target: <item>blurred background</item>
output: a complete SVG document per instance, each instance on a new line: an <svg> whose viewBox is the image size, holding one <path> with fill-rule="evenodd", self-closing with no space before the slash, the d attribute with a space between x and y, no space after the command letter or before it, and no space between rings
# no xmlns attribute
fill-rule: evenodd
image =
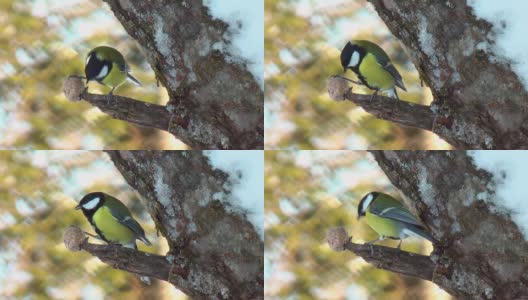
<svg viewBox="0 0 528 300"><path fill-rule="evenodd" d="M433 100L429 88L421 86L419 76L403 47L392 35L370 4L363 0L330 0L326 1L306 0L265 0L265 149L449 149L449 145L432 133L417 129L402 127L389 122L376 119L354 104L348 101L336 103L329 98L326 85L327 79L334 74L342 74L339 55L346 42L352 39L366 39L375 42L385 50L401 74L408 92L398 91L400 98L408 102L428 104ZM371 94L370 90L354 85L354 92L359 93ZM356 78L352 71L348 71L346 77Z"/></svg>
<svg viewBox="0 0 528 300"><path fill-rule="evenodd" d="M370 154L363 151L265 151L265 295L267 299L348 299L352 300L373 299L451 299L449 295L432 283L386 271L377 269L349 251L335 252L326 244L326 231L333 227L344 227L352 238L353 242L360 243L376 239L377 235L363 220L357 222L357 206L362 196L371 191L381 191L403 200L402 196L391 184ZM433 250L431 243L419 239L407 238L402 245L402 250L427 255ZM378 243L395 248L399 241L387 240Z"/></svg>
<svg viewBox="0 0 528 300"><path fill-rule="evenodd" d="M105 3L99 0L0 0L0 148L7 149L187 149L187 146L164 131L142 128L111 118L84 101L72 103L65 98L62 92L63 81L71 74L84 75L84 66L86 55L90 50L100 45L109 45L119 50L130 65L133 75L142 82L143 87L136 87L130 84L125 84L115 91L117 95L127 96L150 103L165 104L168 100L165 89L156 85L155 75L135 41L129 36ZM91 82L88 89L93 93L108 93L111 89Z"/></svg>
<svg viewBox="0 0 528 300"><path fill-rule="evenodd" d="M134 275L123 271L115 270L85 252L71 252L66 249L63 242L63 233L67 227L73 225L93 234L95 233L81 211L74 209L81 197L90 192L102 191L115 196L125 203L146 232L146 236L154 243L151 248L138 241L139 250L164 255L168 250L166 240L156 234L153 222L136 194L127 184L105 153L98 151L0 151L0 170L3 175L0 180L0 299L84 299L88 300L111 299L187 299L184 295L168 283L152 279L152 285L145 285ZM91 243L101 243L97 240L90 238Z"/></svg>

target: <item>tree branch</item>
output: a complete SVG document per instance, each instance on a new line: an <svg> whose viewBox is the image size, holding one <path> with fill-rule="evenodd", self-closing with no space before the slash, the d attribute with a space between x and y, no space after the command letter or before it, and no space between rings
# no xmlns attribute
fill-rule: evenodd
<svg viewBox="0 0 528 300"><path fill-rule="evenodd" d="M160 129L171 133L175 132L174 127L177 126L184 130L189 126L189 119L184 119L178 118L167 111L165 106L139 101L131 98L115 95L101 95L84 92L80 95L82 99L97 107L103 112L116 119L121 120L144 127L148 127ZM190 141L182 139L186 143ZM182 136L176 136L178 139Z"/></svg>
<svg viewBox="0 0 528 300"><path fill-rule="evenodd" d="M432 281L435 265L429 256L403 251L399 249L379 245L361 244L356 244L349 241L345 246L346 249L361 257L366 261L378 268L401 274L426 280Z"/></svg>
<svg viewBox="0 0 528 300"><path fill-rule="evenodd" d="M348 100L358 105L368 112L380 119L386 120L407 126L419 128L432 131L435 119L435 115L431 110L429 106L411 103L379 95L370 95L354 94L348 84L345 78L334 76L328 79L328 91L331 98L338 101Z"/></svg>
<svg viewBox="0 0 528 300"><path fill-rule="evenodd" d="M328 244L333 250L338 252L348 250L361 257L378 268L398 273L405 275L422 279L432 281L435 268L435 264L430 257L414 253L406 252L396 248L392 248L378 245L366 244L358 244L352 243L352 239L343 227L336 227L327 230L327 240Z"/></svg>
<svg viewBox="0 0 528 300"><path fill-rule="evenodd" d="M155 254L138 251L115 244L106 245L96 244L91 244L86 241L81 245L81 249L84 250L97 257L103 262L114 268L143 276L146 276L156 278L160 280L168 281L171 268L171 264L165 256L160 256Z"/></svg>
<svg viewBox="0 0 528 300"><path fill-rule="evenodd" d="M201 122L199 115L196 119L192 119L177 112L171 111L165 106L145 102L122 96L106 94L106 95L88 93L82 76L75 75L71 75L65 80L63 88L64 93L69 100L73 102L84 100L97 107L105 113L116 119L132 123L140 126L160 129L170 133L187 144L202 147L208 146L206 144L198 145L196 140L190 139L188 134L181 134L187 131L192 131L197 122ZM222 144L217 148L222 148L228 144ZM211 131L213 132L219 128L216 128Z"/></svg>
<svg viewBox="0 0 528 300"><path fill-rule="evenodd" d="M495 149L498 138L494 141L485 127L478 124L489 120L477 111L471 110L460 110L436 109L434 112L430 106L416 104L378 95L368 95L354 94L346 79L339 76L333 76L328 79L327 84L328 91L330 98L336 101L350 101L356 104L379 119L385 120L407 126L428 130L436 134L456 148L465 149L469 148L486 149ZM511 144L505 148L516 147L516 144Z"/></svg>
<svg viewBox="0 0 528 300"><path fill-rule="evenodd" d="M190 253L183 254L183 251L172 251L166 256L160 256L155 254L143 252L127 248L117 244L101 245L88 243L88 239L83 231L77 227L71 226L64 232L64 241L66 248L73 252L84 250L97 257L103 262L116 269L127 271L138 275L151 277L167 281L188 295L194 298L205 299L213 298L216 299L241 299L250 298L259 299L260 294L252 294L248 295L246 291L242 291L243 287L236 288L218 274L218 270L214 268L204 268L201 261L193 257Z"/></svg>

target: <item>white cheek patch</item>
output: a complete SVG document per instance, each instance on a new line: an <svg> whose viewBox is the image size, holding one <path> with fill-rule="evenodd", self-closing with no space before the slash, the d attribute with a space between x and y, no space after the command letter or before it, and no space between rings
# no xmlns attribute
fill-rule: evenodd
<svg viewBox="0 0 528 300"><path fill-rule="evenodd" d="M98 79L103 79L108 73L108 66L106 65L104 65L99 73L95 78Z"/></svg>
<svg viewBox="0 0 528 300"><path fill-rule="evenodd" d="M88 202L82 205L83 208L87 210L89 210L94 209L99 203L101 198L97 197L95 198L94 198Z"/></svg>
<svg viewBox="0 0 528 300"><path fill-rule="evenodd" d="M367 208L370 204L372 201L374 197L372 193L369 193L363 203L362 202L361 211L363 213L365 213Z"/></svg>
<svg viewBox="0 0 528 300"><path fill-rule="evenodd" d="M89 61L90 61L94 54L95 53L91 53L87 58L86 61L86 65L88 65Z"/></svg>
<svg viewBox="0 0 528 300"><path fill-rule="evenodd" d="M360 56L359 52L355 51L354 51L351 56L348 66L349 67L354 67L358 65L360 58Z"/></svg>

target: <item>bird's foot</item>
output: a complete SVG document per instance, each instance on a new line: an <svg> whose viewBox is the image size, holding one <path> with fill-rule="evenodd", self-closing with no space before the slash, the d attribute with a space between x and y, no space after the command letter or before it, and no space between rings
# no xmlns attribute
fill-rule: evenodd
<svg viewBox="0 0 528 300"><path fill-rule="evenodd" d="M112 101L113 97L113 94L107 94L106 96L107 100L106 105L109 106L111 101Z"/></svg>
<svg viewBox="0 0 528 300"><path fill-rule="evenodd" d="M371 96L370 101L372 101L373 100L376 95L377 97L378 91L377 89Z"/></svg>
<svg viewBox="0 0 528 300"><path fill-rule="evenodd" d="M400 240L399 244L398 244L397 248L399 251L403 251L401 250L402 240Z"/></svg>

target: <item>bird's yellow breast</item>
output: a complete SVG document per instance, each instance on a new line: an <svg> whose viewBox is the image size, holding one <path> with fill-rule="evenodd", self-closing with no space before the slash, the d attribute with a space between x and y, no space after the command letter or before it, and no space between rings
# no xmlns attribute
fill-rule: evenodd
<svg viewBox="0 0 528 300"><path fill-rule="evenodd" d="M371 213L367 210L365 215L365 219L368 225L381 236L399 238L400 234L399 230L400 226L394 221L390 219L381 217Z"/></svg>
<svg viewBox="0 0 528 300"><path fill-rule="evenodd" d="M117 87L125 82L127 76L125 72L120 71L118 66L114 63L109 73L102 81L105 85L112 87Z"/></svg>
<svg viewBox="0 0 528 300"><path fill-rule="evenodd" d="M111 214L109 208L102 206L97 210L93 216L93 221L96 226L102 233L106 239L112 242L117 242L123 244L127 244L134 243L135 239L135 234L127 227L117 221Z"/></svg>
<svg viewBox="0 0 528 300"><path fill-rule="evenodd" d="M393 89L395 87L396 83L392 75L387 71L377 62L375 57L373 54L367 53L363 59L359 67L359 72L365 79L369 86L373 87L382 91Z"/></svg>

